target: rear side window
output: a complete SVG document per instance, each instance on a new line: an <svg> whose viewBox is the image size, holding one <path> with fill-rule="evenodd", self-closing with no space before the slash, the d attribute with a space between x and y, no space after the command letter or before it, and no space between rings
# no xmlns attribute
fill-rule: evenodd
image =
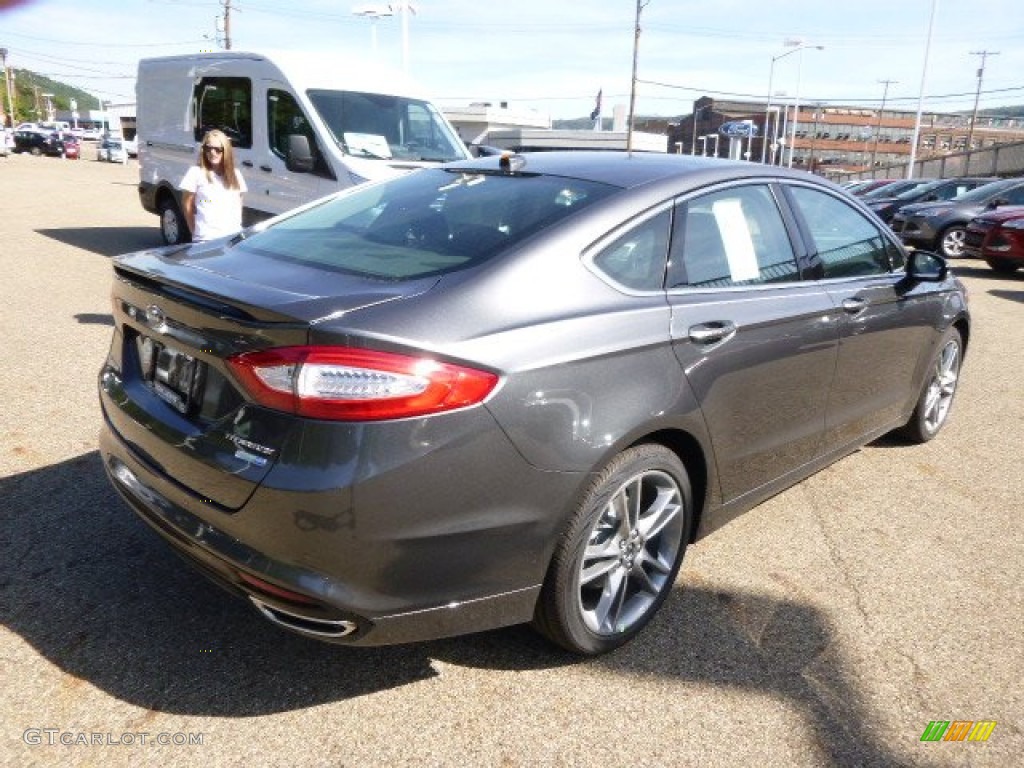
<svg viewBox="0 0 1024 768"><path fill-rule="evenodd" d="M237 249L256 251L265 256L371 278L386 280L403 280L443 274L483 262L619 190L616 186L556 177L494 174L488 172L423 169L384 183L361 186L317 206L287 218L239 243Z"/></svg>
<svg viewBox="0 0 1024 768"><path fill-rule="evenodd" d="M798 280L799 274L791 243L773 194L766 185L747 185L717 192L692 199L679 205L676 213L668 271L668 288L693 287L722 287Z"/></svg>
<svg viewBox="0 0 1024 768"><path fill-rule="evenodd" d="M636 290L660 290L663 285L671 222L671 211L665 210L619 236L609 245L603 248L593 259L593 264L621 286Z"/></svg>
<svg viewBox="0 0 1024 768"><path fill-rule="evenodd" d="M224 132L231 140L235 148L252 148L252 87L249 78L227 77L204 77L195 85L193 95L194 139L199 142L209 130L218 129Z"/></svg>
<svg viewBox="0 0 1024 768"><path fill-rule="evenodd" d="M796 207L813 241L814 249L812 260L820 260L822 278L836 278L883 274L902 264L902 252L887 239L870 219L840 198L819 190L806 187L794 186L789 188Z"/></svg>

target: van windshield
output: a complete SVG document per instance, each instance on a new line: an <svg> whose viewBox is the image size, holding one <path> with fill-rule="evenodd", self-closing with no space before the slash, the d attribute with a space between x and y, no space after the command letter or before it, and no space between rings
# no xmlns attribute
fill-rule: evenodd
<svg viewBox="0 0 1024 768"><path fill-rule="evenodd" d="M463 159L467 156L463 145L433 105L428 102L384 94L326 90L311 90L306 93L317 112L330 131L334 140L347 155L372 159L435 162L440 163Z"/></svg>

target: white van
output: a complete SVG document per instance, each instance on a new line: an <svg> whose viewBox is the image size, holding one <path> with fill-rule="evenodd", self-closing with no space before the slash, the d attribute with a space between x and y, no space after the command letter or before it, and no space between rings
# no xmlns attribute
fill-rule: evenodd
<svg viewBox="0 0 1024 768"><path fill-rule="evenodd" d="M143 59L139 62L137 87L137 120L141 202L146 210L159 214L163 239L170 244L189 241L178 185L189 167L197 162L198 146L205 132L216 127L232 138L237 166L247 182L243 220L246 226L349 186L425 166L469 158L466 146L442 114L403 74L365 61L351 62L324 55L225 52Z"/></svg>

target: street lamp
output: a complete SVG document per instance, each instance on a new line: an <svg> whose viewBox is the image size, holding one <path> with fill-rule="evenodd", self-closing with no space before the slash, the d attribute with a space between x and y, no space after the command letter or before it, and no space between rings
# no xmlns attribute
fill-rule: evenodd
<svg viewBox="0 0 1024 768"><path fill-rule="evenodd" d="M870 165L873 170L875 166L876 157L884 110L887 98L888 89L890 84L898 83L898 81L892 80L881 80L878 82L884 84L883 95L879 112L874 139Z"/></svg>
<svg viewBox="0 0 1024 768"><path fill-rule="evenodd" d="M719 157L719 141L720 137L718 133L714 133L709 135L708 133L707 138L713 138L714 140L713 157Z"/></svg>
<svg viewBox="0 0 1024 768"><path fill-rule="evenodd" d="M378 49L377 40L377 22L379 18L386 17L390 17L394 15L392 8L388 5L363 5L352 8L353 15L371 19L371 40L372 52L376 55Z"/></svg>
<svg viewBox="0 0 1024 768"><path fill-rule="evenodd" d="M762 148L762 155L761 162L764 163L766 158L767 132L769 117L772 106L772 92L775 62L787 56L801 51L807 48L814 48L822 51L823 46L809 45L804 44L801 40L795 39L788 39L784 41L783 45L792 49L772 58L771 59L770 71L768 89L768 97L765 112L765 129L766 133Z"/></svg>
<svg viewBox="0 0 1024 768"><path fill-rule="evenodd" d="M794 97L793 119L791 126L791 135L789 151L788 167L792 167L795 148L795 143L799 114L799 101L802 65L802 51L807 49L824 50L824 46L818 45L801 45L795 50L801 53L798 59L796 91Z"/></svg>

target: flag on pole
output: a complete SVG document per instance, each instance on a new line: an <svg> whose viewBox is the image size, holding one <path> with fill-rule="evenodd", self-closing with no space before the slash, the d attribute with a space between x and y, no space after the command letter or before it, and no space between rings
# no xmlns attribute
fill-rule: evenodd
<svg viewBox="0 0 1024 768"><path fill-rule="evenodd" d="M590 120L595 121L599 119L601 115L602 97L602 93L603 89L599 89L596 98L595 108L590 115Z"/></svg>

